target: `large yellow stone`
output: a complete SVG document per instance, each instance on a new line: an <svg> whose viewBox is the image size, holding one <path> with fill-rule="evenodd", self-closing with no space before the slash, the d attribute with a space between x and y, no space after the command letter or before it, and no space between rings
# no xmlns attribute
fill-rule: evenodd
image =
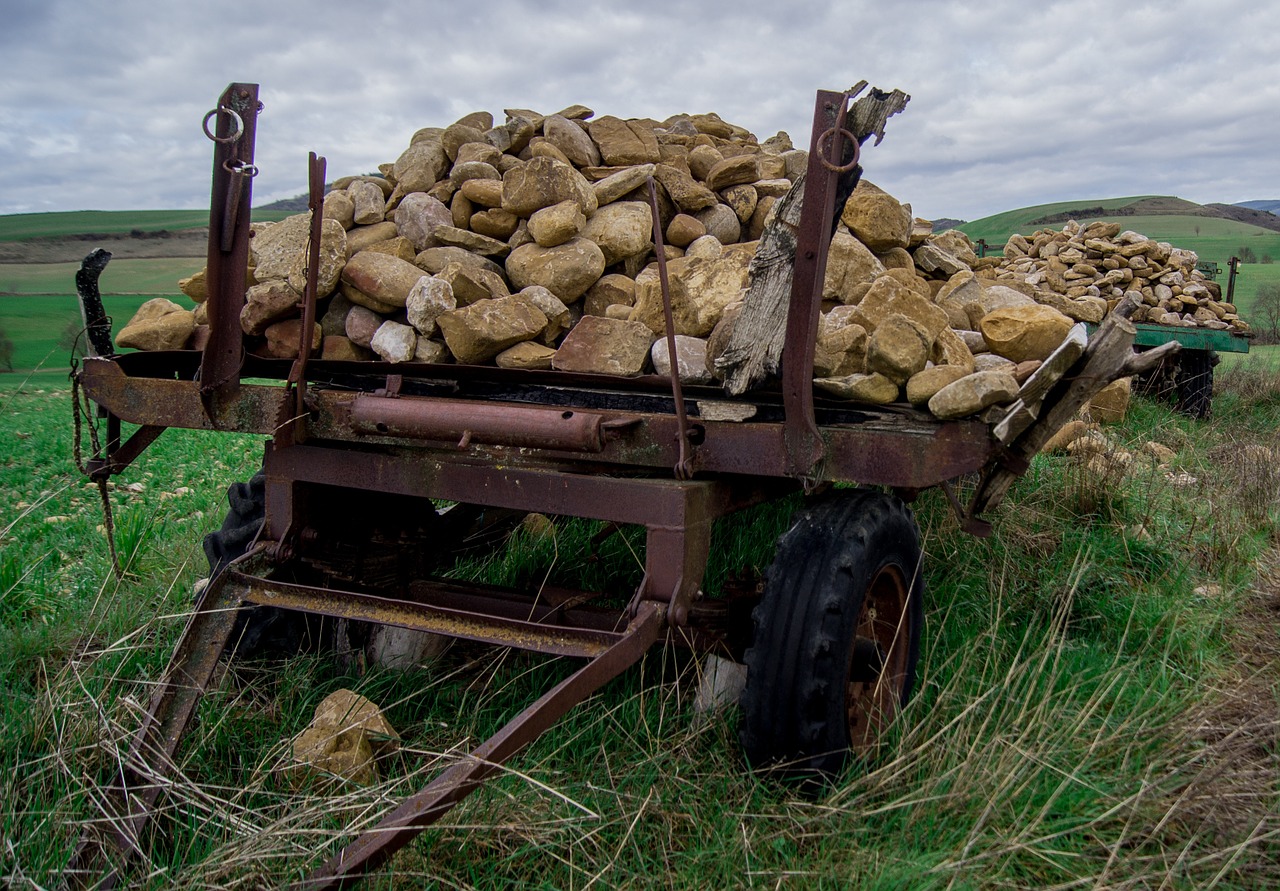
<svg viewBox="0 0 1280 891"><path fill-rule="evenodd" d="M979 323L979 329L992 352L1016 362L1046 358L1061 344L1074 323L1069 317L1054 309L1036 304L1002 307L985 315Z"/></svg>
<svg viewBox="0 0 1280 891"><path fill-rule="evenodd" d="M909 402L918 407L925 406L933 396L942 389L968 375L970 372L959 366L949 365L937 365L918 372L909 379L906 386L906 395Z"/></svg>
<svg viewBox="0 0 1280 891"><path fill-rule="evenodd" d="M1131 392L1131 378L1122 378L1111 383L1094 396L1089 404L1089 414L1092 419L1100 423L1118 423L1124 420L1129 404Z"/></svg>
<svg viewBox="0 0 1280 891"><path fill-rule="evenodd" d="M895 198L866 180L861 180L848 199L841 213L841 220L860 241L873 251L883 252L896 248L906 248L909 242L913 218L909 206L904 206Z"/></svg>

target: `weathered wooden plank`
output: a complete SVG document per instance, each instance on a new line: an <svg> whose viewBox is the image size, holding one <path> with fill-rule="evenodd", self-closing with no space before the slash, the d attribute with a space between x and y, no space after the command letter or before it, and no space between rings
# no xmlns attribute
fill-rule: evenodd
<svg viewBox="0 0 1280 891"><path fill-rule="evenodd" d="M742 312L739 316L726 349L715 362L725 375L725 390L732 395L740 395L778 372L784 347L799 228L805 192L805 179L802 175L776 206L773 219L765 229L749 269L749 281ZM873 88L868 94L856 100L845 115L844 126L861 145L874 134L876 145L882 140L887 119L905 108L910 97L899 90L884 92ZM861 167L854 167L848 175L834 208L837 217L861 174ZM856 96L867 86L864 80L848 92ZM835 222L833 218L828 236L834 233Z"/></svg>
<svg viewBox="0 0 1280 891"><path fill-rule="evenodd" d="M786 324L797 245L797 235L803 203L805 180L803 174L774 208L774 219L765 229L749 268L748 288L744 298L743 308L733 329L729 344L715 364L725 372L725 390L731 395L741 395L778 371L785 340Z"/></svg>
<svg viewBox="0 0 1280 891"><path fill-rule="evenodd" d="M1084 323L1078 323L1071 329L1063 342L1028 379L1021 388L1018 398L999 422L993 428L993 435L997 440L1006 445L1023 432L1038 418L1045 399L1054 385L1058 383L1084 352L1088 343L1088 337Z"/></svg>

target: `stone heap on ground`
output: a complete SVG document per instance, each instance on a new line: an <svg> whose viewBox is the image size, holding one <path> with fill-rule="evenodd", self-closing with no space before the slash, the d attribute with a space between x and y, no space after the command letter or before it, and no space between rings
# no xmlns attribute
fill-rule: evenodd
<svg viewBox="0 0 1280 891"><path fill-rule="evenodd" d="M782 133L764 142L713 114L679 115L661 122L600 117L576 105L553 115L510 109L503 125L479 111L445 128L424 128L380 175L345 177L334 183L324 202L316 325L308 339L317 356L334 360L491 363L504 367L629 375L670 368L646 180L655 178L677 341L679 376L688 383L714 383L724 375L717 363L738 317L753 255L771 210L804 169L808 158ZM1075 320L1099 321L1115 295L1041 287L1052 279L979 261L968 238L956 230L937 234L907 206L864 179L847 201L831 244L815 362L817 386L832 396L876 404L907 401L942 418L962 417L1014 399L1020 384L1060 342ZM281 358L294 357L303 338L300 319L309 213L272 224L255 224L242 325L250 352ZM143 348L172 349L176 332L190 324L189 347L208 337L203 272L180 285L197 304L194 313L172 304L154 307L146 324L161 328ZM1180 252L1138 251L1128 244L1109 253L1144 257L1163 277L1150 286L1153 296L1175 270L1184 270L1177 296L1189 299L1200 294ZM1065 281L1079 282L1077 269L1056 273L1076 249L1070 237L1043 263ZM1109 276L1102 234L1091 227L1079 263L1096 258ZM1032 267L1049 251L1037 236L1028 246Z"/></svg>
<svg viewBox="0 0 1280 891"><path fill-rule="evenodd" d="M1143 303L1131 320L1178 327L1195 327L1244 333L1250 328L1239 316L1235 306L1223 301L1220 286L1197 270L1198 254L1121 229L1119 223L1095 222L1084 225L1071 220L1060 230L1046 228L1028 236L1014 235L1005 246L1004 257L994 269L996 281L1033 287L1032 296L1039 302L1058 307L1074 318L1098 322L1103 314L1130 293Z"/></svg>

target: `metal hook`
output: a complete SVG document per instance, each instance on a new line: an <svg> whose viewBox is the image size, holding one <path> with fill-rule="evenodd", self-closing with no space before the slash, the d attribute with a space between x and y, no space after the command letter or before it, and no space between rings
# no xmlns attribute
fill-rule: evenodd
<svg viewBox="0 0 1280 891"><path fill-rule="evenodd" d="M255 177L259 171L256 165L251 164L240 161L232 161L228 160L222 164L224 170L233 175L237 175Z"/></svg>
<svg viewBox="0 0 1280 891"><path fill-rule="evenodd" d="M244 132L244 122L238 112L225 106L220 107L207 113L202 122L202 128L206 136L211 140L217 143L229 144L237 141ZM224 137L219 137L210 131L209 126L210 121L220 112L228 114L233 118L234 129L232 133Z"/></svg>

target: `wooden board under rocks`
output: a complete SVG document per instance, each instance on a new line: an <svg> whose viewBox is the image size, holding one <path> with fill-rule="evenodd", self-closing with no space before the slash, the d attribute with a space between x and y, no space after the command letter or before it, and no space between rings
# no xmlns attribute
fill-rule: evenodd
<svg viewBox="0 0 1280 891"><path fill-rule="evenodd" d="M765 228L750 266L748 289L743 299L743 310L735 326L728 346L715 363L723 373L725 391L732 395L740 395L778 372L785 340L805 186L803 175L776 205L773 219ZM854 135L860 145L873 135L881 141L887 119L903 110L911 97L897 89L887 92L876 90L856 100L845 116L844 128ZM856 166L841 179L836 202L837 213L861 176L861 168ZM856 94L866 87L865 81L849 92Z"/></svg>

